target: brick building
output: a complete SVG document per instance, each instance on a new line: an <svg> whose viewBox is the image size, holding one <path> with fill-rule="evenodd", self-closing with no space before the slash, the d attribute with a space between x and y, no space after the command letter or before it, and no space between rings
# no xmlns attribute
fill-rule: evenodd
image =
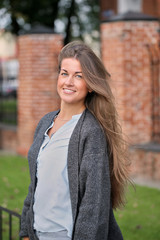
<svg viewBox="0 0 160 240"><path fill-rule="evenodd" d="M160 17L160 0L102 0L100 1L101 9L101 19L102 21L107 19L111 16L114 15L121 14L125 13L129 11L139 12L153 16L158 17Z"/></svg>
<svg viewBox="0 0 160 240"><path fill-rule="evenodd" d="M20 66L19 79L18 102L18 127L17 152L23 155L26 155L31 144L33 139L35 128L39 121L41 117L45 115L48 112L59 109L59 98L56 89L57 74L58 72L57 65L58 55L63 43L63 39L61 35L50 32L44 32L33 32L30 34L19 37L19 62Z"/></svg>
<svg viewBox="0 0 160 240"><path fill-rule="evenodd" d="M124 1L101 1L102 12L101 37L102 59L106 67L112 75L112 87L116 97L118 110L122 121L123 128L129 139L128 140L130 144L130 155L132 162L132 174L137 177L142 177L146 179L150 178L156 181L160 181L160 106L159 102L160 96L160 90L159 79L160 75L159 68L160 64L159 39L159 22L157 16L160 12L159 1L144 1L132 0ZM149 13L155 16L151 16L145 13Z"/></svg>

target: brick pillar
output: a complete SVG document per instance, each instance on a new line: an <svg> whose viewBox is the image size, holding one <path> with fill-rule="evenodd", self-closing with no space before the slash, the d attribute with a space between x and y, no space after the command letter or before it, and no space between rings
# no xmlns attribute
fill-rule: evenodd
<svg viewBox="0 0 160 240"><path fill-rule="evenodd" d="M27 35L19 36L19 62L20 66L19 77L18 105L18 147L17 152L23 155L26 155L31 144L33 139L35 128L41 117L48 112L55 110L59 108L59 98L56 91L56 85L58 69L57 68L57 57L62 47L63 41L62 36L57 34L31 34Z"/></svg>
<svg viewBox="0 0 160 240"><path fill-rule="evenodd" d="M100 17L101 21L103 21L110 17L112 15L117 14L117 0L107 0L109 1L104 0L100 0Z"/></svg>
<svg viewBox="0 0 160 240"><path fill-rule="evenodd" d="M153 1L147 0L143 0L143 5L142 3L143 8L143 12L146 14L149 14L153 16L158 17L160 16L160 0L151 0Z"/></svg>
<svg viewBox="0 0 160 240"><path fill-rule="evenodd" d="M141 19L138 19L138 15L135 20L133 19L126 19L124 14L121 21L119 16L119 21L112 19L112 21L103 23L101 25L101 34L102 58L106 67L112 76L112 86L115 92L118 109L122 122L123 127L130 138L132 144L143 143L152 141L153 127L153 121L152 117L153 107L153 95L152 86L153 88L150 55L147 47L158 46L158 34L159 24L156 19L146 18L149 16L141 15ZM127 13L126 17L129 17Z"/></svg>

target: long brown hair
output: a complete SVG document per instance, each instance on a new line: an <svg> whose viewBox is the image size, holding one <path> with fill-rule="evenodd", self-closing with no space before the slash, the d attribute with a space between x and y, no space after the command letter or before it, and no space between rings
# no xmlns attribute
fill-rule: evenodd
<svg viewBox="0 0 160 240"><path fill-rule="evenodd" d="M74 41L66 45L61 51L59 57L59 70L61 67L61 63L63 59L68 58L75 58L80 62L82 70L83 75L88 87L92 92L87 95L85 103L87 107L97 119L105 132L109 147L110 174L111 182L111 192L112 204L113 208L117 208L124 204L124 193L125 187L129 179L128 163L126 155L126 145L123 136L121 127L119 123L117 110L116 109L114 99L109 82L110 82L110 75L105 68L102 62L88 46L83 43L78 41Z"/></svg>

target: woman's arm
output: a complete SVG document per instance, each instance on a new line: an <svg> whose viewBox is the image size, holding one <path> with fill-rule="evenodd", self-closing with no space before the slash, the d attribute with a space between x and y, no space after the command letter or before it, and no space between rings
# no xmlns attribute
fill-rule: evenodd
<svg viewBox="0 0 160 240"><path fill-rule="evenodd" d="M101 131L97 131L93 132L90 132L85 142L83 157L81 162L79 178L80 180L80 191L82 195L81 198L77 218L75 223L75 227L73 235L73 240L107 240L108 236L109 226L109 215L111 206L110 203L110 182L109 163L108 159L106 141Z"/></svg>
<svg viewBox="0 0 160 240"><path fill-rule="evenodd" d="M28 226L27 217L27 213L30 207L32 195L32 188L31 183L28 190L28 194L24 202L21 218L21 225L20 236L26 238L24 237L28 237ZM34 135L34 140L32 145L28 153L29 164L30 170L30 176L32 180L33 165L32 164L35 159L34 158L32 155L32 151L35 151L37 146L37 142L34 146L34 143L37 141L39 141L39 139L37 140L39 132L41 131L41 127L44 126L45 122L46 122L45 120L49 114L46 114L39 122L36 128ZM41 133L42 136L40 137L43 137L43 134ZM50 115L52 115L51 113Z"/></svg>
<svg viewBox="0 0 160 240"><path fill-rule="evenodd" d="M24 202L24 204L21 217L21 223L20 236L23 237L27 237L28 235L28 231L26 217L28 211L30 206L31 201L31 197L32 193L31 184L29 187L28 194Z"/></svg>

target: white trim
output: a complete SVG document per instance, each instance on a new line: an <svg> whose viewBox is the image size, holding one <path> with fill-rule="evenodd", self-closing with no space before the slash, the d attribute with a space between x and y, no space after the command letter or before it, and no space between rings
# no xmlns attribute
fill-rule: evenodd
<svg viewBox="0 0 160 240"><path fill-rule="evenodd" d="M117 3L117 9L119 14L122 14L129 11L140 12L142 11L142 0L118 0Z"/></svg>

